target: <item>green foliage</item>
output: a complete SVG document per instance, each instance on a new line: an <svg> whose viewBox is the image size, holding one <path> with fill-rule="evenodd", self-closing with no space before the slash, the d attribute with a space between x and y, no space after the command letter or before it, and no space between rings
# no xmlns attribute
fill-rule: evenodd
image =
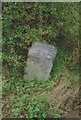
<svg viewBox="0 0 81 120"><path fill-rule="evenodd" d="M55 113L54 118L61 118L61 115L60 114L56 114Z"/></svg>
<svg viewBox="0 0 81 120"><path fill-rule="evenodd" d="M57 109L55 109L55 113L54 118L62 118L62 116L63 110L59 108Z"/></svg>
<svg viewBox="0 0 81 120"><path fill-rule="evenodd" d="M44 98L41 96L36 97L34 96L30 102L28 108L28 114L29 118L35 118L33 117L40 118L46 118L48 114L49 103L47 101L45 97Z"/></svg>
<svg viewBox="0 0 81 120"><path fill-rule="evenodd" d="M22 72L24 68L25 62L27 55L28 49L33 41L46 41L51 44L53 44L59 46L64 49L67 47L71 48L72 49L75 43L76 39L78 40L79 20L79 8L78 3L36 3L3 3L3 11L2 9L3 15L3 19L2 23L3 27L3 33L2 31L3 37L3 60L4 64L7 64L10 69L10 71L16 75L17 75L17 71L23 74L23 72Z"/></svg>
<svg viewBox="0 0 81 120"><path fill-rule="evenodd" d="M39 40L40 39L36 36L38 36L37 29L33 28L30 29L30 26L32 26L27 24L33 24L27 21L31 21L31 19L33 16L34 15L29 16L29 17L28 19L28 14L26 9L29 8L30 10L32 6L30 4L30 9L29 6L28 8L29 4L25 4L27 5L20 3L3 3L3 22L2 20L3 28L3 33L2 31L3 37L3 60L4 64L7 64L10 69L10 72L11 70L13 75L13 72L16 76L20 70L20 73L22 73L25 62L26 57L27 55L28 49L31 44L31 41ZM22 12L21 10L22 8ZM16 10L16 14L15 12ZM18 76L19 78L19 75Z"/></svg>
<svg viewBox="0 0 81 120"><path fill-rule="evenodd" d="M20 80L13 83L14 80L13 79L9 80L5 80L4 78L4 82L6 82L4 87L5 91L3 95L4 99L6 96L6 92L13 93L12 95L13 96L9 98L9 104L5 106L8 108L6 109L10 108L11 112L11 116L15 117L14 118L18 117L22 114L23 114L24 111L26 111L25 117L26 116L30 118L36 117L43 118L44 118L51 112L48 110L50 101L48 100L44 97L40 95L39 97L38 93L39 94L43 91L46 86L48 87L49 86L47 81L43 83L44 82L40 82L34 81L28 82L21 79ZM34 94L35 93L37 94Z"/></svg>
<svg viewBox="0 0 81 120"><path fill-rule="evenodd" d="M11 118L14 117L19 117L20 115L25 113L25 117L30 117L30 118L34 117L45 118L51 114L51 110L49 106L50 103L45 97L43 98L37 94L41 94L41 92L46 91L46 92L52 90L57 83L61 80L61 76L64 76L64 79L68 81L66 85L69 89L70 88L74 82L79 80L78 74L77 74L79 70L79 66L78 59L75 57L79 58L78 52L79 48L79 3L55 3L57 2L51 3L52 2L48 3L49 2L43 3L36 2L30 3L4 2L2 5L2 32L3 40L2 45L3 51L2 49L2 54L0 54L0 60L2 56L3 68L3 83L4 81L3 90L3 97L7 102L8 100L8 104L4 105L3 104L3 109L5 109L9 112L6 116L8 117L8 114L9 114ZM58 49L58 53L55 62L54 69L52 72L52 77L48 78L50 79L46 81L39 81L35 79L32 79L32 81L26 81L21 78L23 78L24 70L24 66L26 65L27 55L29 49L33 41L40 41L51 44L56 45ZM61 118L62 111L59 108L54 115L55 118ZM64 68L68 69L69 73L67 75L63 73ZM7 66L7 69L5 69L5 66ZM8 96L9 94L9 98L7 98Z"/></svg>

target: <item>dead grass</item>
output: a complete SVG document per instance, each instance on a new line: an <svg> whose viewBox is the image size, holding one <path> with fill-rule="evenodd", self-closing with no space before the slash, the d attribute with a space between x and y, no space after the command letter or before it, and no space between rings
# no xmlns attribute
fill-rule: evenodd
<svg viewBox="0 0 81 120"><path fill-rule="evenodd" d="M66 116L69 112L73 111L74 108L72 106L73 102L75 99L76 95L77 95L79 99L79 93L78 95L79 89L79 83L78 82L74 82L72 86L73 87L68 89L66 85L67 83L67 78L66 80L64 79L66 75L66 79L68 74L69 74L68 70L64 69L64 72L60 82L58 83L60 84L56 84L58 85L51 90L53 91L47 92L42 93L42 95L47 97L47 98L51 100L52 104L54 109L63 109L64 110L63 115L64 116ZM73 117L75 116L79 116L77 112ZM75 108L75 105L74 106Z"/></svg>

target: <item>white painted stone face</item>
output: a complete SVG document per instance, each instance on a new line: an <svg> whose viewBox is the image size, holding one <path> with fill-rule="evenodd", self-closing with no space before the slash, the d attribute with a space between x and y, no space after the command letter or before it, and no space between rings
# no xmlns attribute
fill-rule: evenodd
<svg viewBox="0 0 81 120"><path fill-rule="evenodd" d="M57 51L56 47L55 47L52 45L50 45L38 42L34 42L31 47L28 53L28 57L25 69L25 76L24 74L25 79L33 80L32 79L32 78L36 78L38 80L45 80L49 79L51 70L52 70L54 60L57 53Z"/></svg>

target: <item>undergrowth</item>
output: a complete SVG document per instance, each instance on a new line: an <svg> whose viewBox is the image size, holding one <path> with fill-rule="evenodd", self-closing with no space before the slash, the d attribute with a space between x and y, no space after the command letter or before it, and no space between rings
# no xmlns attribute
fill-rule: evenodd
<svg viewBox="0 0 81 120"><path fill-rule="evenodd" d="M3 98L4 100L8 100L8 104L6 103L4 104L3 109L8 109L10 116L11 118L11 116L17 118L15 117L19 117L23 115L23 117L29 118L36 117L42 118L45 117L52 117L59 118L61 117L61 113L58 112L58 109L56 114L52 107L51 101L44 97L42 95L43 92L47 92L52 91L52 90L60 81L62 76L64 76L65 80L67 80L67 82L66 87L69 88L67 89L72 88L72 84L76 81L79 80L79 77L76 69L73 73L71 70L67 69L69 73L67 73L67 77L65 73L65 76L63 70L68 67L67 66L66 61L70 59L70 54L66 59L66 56L61 53L56 58L54 69L53 68L52 76L49 80L45 81L39 81L35 79L30 80L32 81L25 80L21 78L17 79L14 77L11 78L3 77L4 86L3 87ZM9 98L7 98L7 94L12 96ZM61 55L61 59L59 59L60 57ZM5 117L7 117L6 114ZM50 111L53 110L52 112Z"/></svg>
<svg viewBox="0 0 81 120"><path fill-rule="evenodd" d="M64 111L60 109L56 110L52 108L52 102L42 95L44 92L48 92L53 90L53 88L57 86L61 80L65 80L67 81L66 86L68 89L72 88L73 83L77 81L79 81L79 71L78 56L79 58L78 49L79 51L78 44L79 43L78 36L79 32L78 31L78 24L79 19L78 10L78 3L53 3L35 3L19 3L15 2L13 3L3 2L2 9L2 18L3 16L2 23L3 28L2 33L3 37L2 50L2 60L3 67L2 65L3 75L2 77L3 81L3 103L2 107L3 111L3 117L6 118L17 118L21 117L30 118L37 117L42 118L42 119L47 117L50 118L61 118L61 116L63 112ZM23 75L24 77L24 66L25 68L28 52L28 51L34 41L40 41L51 44L56 45L57 49L58 47L58 52L54 62L54 66L52 71L51 76L48 81L39 81L35 79L29 80L24 80Z"/></svg>

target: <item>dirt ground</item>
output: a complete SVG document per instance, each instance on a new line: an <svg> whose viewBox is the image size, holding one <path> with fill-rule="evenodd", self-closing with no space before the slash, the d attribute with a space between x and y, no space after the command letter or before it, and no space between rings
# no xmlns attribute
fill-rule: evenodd
<svg viewBox="0 0 81 120"><path fill-rule="evenodd" d="M52 101L53 107L53 108L57 109L60 108L58 109L63 109L64 111L62 117L65 118L79 118L79 106L78 108L79 104L79 83L77 83L77 82L73 84L73 87L68 89L66 86L66 81L62 80L63 81L59 81L61 82L51 91L47 93L47 91L45 94L45 92L42 94Z"/></svg>

